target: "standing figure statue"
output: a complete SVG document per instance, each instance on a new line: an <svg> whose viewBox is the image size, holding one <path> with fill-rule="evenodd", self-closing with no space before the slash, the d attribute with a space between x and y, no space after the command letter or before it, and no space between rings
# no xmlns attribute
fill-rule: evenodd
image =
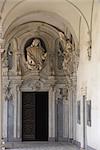
<svg viewBox="0 0 100 150"><path fill-rule="evenodd" d="M71 57L70 57L72 54L73 46L71 42L70 43L70 39L67 39L67 41L65 35L61 32L59 32L59 35L60 41L64 51L63 52L64 59L63 63L63 67L65 70L66 66L71 59Z"/></svg>
<svg viewBox="0 0 100 150"><path fill-rule="evenodd" d="M47 54L43 48L42 49L41 43L39 39L34 39L31 45L32 46L27 47L26 51L27 53L27 63L26 61L28 69L32 70L36 68L37 70L41 70L43 66L43 64L46 58Z"/></svg>
<svg viewBox="0 0 100 150"><path fill-rule="evenodd" d="M60 41L62 45L65 52L66 53L67 52L71 52L73 47L70 41L70 39L66 39L65 35L61 32L59 32L59 35Z"/></svg>

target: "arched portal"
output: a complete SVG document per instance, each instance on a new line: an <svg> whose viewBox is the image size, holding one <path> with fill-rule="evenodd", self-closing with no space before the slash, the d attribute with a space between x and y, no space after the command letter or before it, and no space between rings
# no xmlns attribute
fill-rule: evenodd
<svg viewBox="0 0 100 150"><path fill-rule="evenodd" d="M10 34L5 34L6 41L5 46L6 51L4 55L3 68L3 90L4 108L5 106L4 112L5 116L3 121L4 125L3 136L8 142L21 141L41 141L66 141L70 140L75 139L75 132L76 110L74 106L76 105L76 75L78 64L78 60L79 54L77 48L76 50L77 45L70 30L66 27L66 33L59 28L51 25L44 22L38 21L33 21L20 25L13 29ZM40 117L39 119L39 109L41 114L45 114ZM9 109L10 107L13 111L13 115ZM43 136L42 130L46 133ZM42 129L46 125L46 130ZM44 118L40 122L41 118ZM4 128L7 126L9 128ZM41 133L41 136L38 134ZM41 123L44 122L44 124Z"/></svg>

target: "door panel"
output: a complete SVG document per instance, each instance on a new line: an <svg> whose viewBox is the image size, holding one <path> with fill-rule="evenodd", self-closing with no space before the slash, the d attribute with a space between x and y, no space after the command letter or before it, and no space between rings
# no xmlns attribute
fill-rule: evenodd
<svg viewBox="0 0 100 150"><path fill-rule="evenodd" d="M48 139L48 92L23 92L22 95L22 141L33 141L37 140L38 141L47 141Z"/></svg>
<svg viewBox="0 0 100 150"><path fill-rule="evenodd" d="M36 95L36 140L41 141L47 141L48 139L48 93L46 92L37 92Z"/></svg>
<svg viewBox="0 0 100 150"><path fill-rule="evenodd" d="M26 92L24 93L23 91L22 96L22 107L23 105L22 110L22 140L25 141L31 141L35 140L35 94L31 92Z"/></svg>

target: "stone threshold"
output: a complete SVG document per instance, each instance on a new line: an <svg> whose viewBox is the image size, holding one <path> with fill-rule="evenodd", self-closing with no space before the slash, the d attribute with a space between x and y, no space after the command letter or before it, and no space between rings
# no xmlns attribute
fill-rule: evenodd
<svg viewBox="0 0 100 150"><path fill-rule="evenodd" d="M7 142L5 145L6 149L10 149L21 148L26 148L41 147L52 147L55 146L53 147L64 146L65 148L66 145L71 146L76 146L74 144L66 142L59 142L45 141L34 141L30 142Z"/></svg>

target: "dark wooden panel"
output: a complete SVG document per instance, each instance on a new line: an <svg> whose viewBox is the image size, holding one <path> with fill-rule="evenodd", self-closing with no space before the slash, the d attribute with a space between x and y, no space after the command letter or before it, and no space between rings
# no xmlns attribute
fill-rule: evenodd
<svg viewBox="0 0 100 150"><path fill-rule="evenodd" d="M31 92L23 92L22 95L22 140L25 141L31 141L35 140L35 93Z"/></svg>
<svg viewBox="0 0 100 150"><path fill-rule="evenodd" d="M48 139L48 92L23 92L22 95L22 140L25 141L36 141L34 140L41 141L47 141Z"/></svg>
<svg viewBox="0 0 100 150"><path fill-rule="evenodd" d="M39 141L48 141L48 92L36 92L36 140Z"/></svg>

